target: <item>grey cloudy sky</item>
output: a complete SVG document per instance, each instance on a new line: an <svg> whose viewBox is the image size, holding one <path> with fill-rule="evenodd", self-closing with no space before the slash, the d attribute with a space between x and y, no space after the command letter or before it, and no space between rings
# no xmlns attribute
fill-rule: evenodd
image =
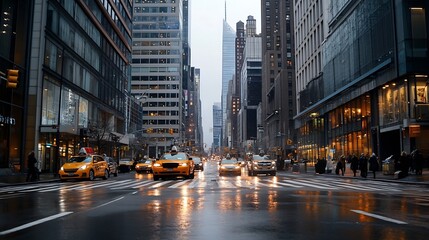
<svg viewBox="0 0 429 240"><path fill-rule="evenodd" d="M204 135L204 143L211 147L213 137L212 134L212 107L214 103L221 101L222 67L222 26L225 15L225 0L190 0L191 6L190 5L191 16L191 62L192 66L201 69L201 90L202 112ZM236 24L240 20L245 23L248 16L253 15L257 22L257 32L260 33L261 13L261 0L226 0L226 15L228 24L234 29Z"/></svg>

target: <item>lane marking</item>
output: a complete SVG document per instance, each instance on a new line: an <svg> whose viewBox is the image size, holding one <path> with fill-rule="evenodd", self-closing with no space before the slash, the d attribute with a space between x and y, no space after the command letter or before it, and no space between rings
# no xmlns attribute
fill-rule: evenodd
<svg viewBox="0 0 429 240"><path fill-rule="evenodd" d="M350 210L353 212L364 215L375 218L386 221L391 222L398 224L408 224L408 223L398 220L390 218L375 214L370 213L360 210Z"/></svg>
<svg viewBox="0 0 429 240"><path fill-rule="evenodd" d="M120 197L118 198L113 200L100 205L93 208L91 209L96 209L107 205L123 199L125 197Z"/></svg>
<svg viewBox="0 0 429 240"><path fill-rule="evenodd" d="M22 230L42 223L56 219L70 214L74 212L64 212L62 213L61 213L44 218L28 223L11 229L4 231L0 232L0 236L3 235L5 235Z"/></svg>

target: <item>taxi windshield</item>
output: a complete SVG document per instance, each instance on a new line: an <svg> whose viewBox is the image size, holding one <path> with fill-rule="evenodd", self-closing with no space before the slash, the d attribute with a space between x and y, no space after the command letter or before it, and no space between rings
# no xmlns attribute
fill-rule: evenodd
<svg viewBox="0 0 429 240"><path fill-rule="evenodd" d="M238 163L236 159L222 159L221 164L237 164Z"/></svg>
<svg viewBox="0 0 429 240"><path fill-rule="evenodd" d="M185 153L181 153L173 154L167 153L169 154L164 154L162 158L160 159L169 160L188 160L188 158L186 154Z"/></svg>
<svg viewBox="0 0 429 240"><path fill-rule="evenodd" d="M66 162L71 163L83 162L87 163L91 162L92 158L93 157L87 156L76 156L72 157Z"/></svg>
<svg viewBox="0 0 429 240"><path fill-rule="evenodd" d="M153 162L151 160L147 160L143 163L150 164Z"/></svg>
<svg viewBox="0 0 429 240"><path fill-rule="evenodd" d="M256 160L270 160L269 157L270 156L264 155L266 156L254 155L253 154L253 159Z"/></svg>

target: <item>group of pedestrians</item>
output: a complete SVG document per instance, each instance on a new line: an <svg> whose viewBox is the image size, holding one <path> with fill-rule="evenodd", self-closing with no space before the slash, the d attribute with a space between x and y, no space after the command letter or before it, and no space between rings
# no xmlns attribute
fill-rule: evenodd
<svg viewBox="0 0 429 240"><path fill-rule="evenodd" d="M341 156L337 163L335 172L338 176L340 174L344 176L344 173L346 169L346 162L350 164L350 169L353 173L353 176L356 177L359 171L361 177L367 178L369 172L371 172L374 179L376 178L376 172L380 170L380 164L378 158L374 152L369 156L362 153L359 157L354 154L347 157ZM417 148L408 155L404 150L400 156L394 158L394 171L400 174L399 178L407 177L409 173L414 173L417 175L422 175L423 161L423 157L419 150Z"/></svg>
<svg viewBox="0 0 429 240"><path fill-rule="evenodd" d="M368 175L368 171L371 171L374 179L376 178L376 173L379 169L379 166L378 159L375 153L371 153L373 154L369 157L362 153L359 158L355 155L349 156L350 166L351 171L352 169L353 175L355 178L358 170L360 171L360 176L366 179Z"/></svg>
<svg viewBox="0 0 429 240"><path fill-rule="evenodd" d="M407 154L404 150L399 157L394 158L394 171L398 173L400 179L409 175L409 173L414 173L417 175L422 175L423 161L423 157L419 150L415 148L415 150L410 153L412 154Z"/></svg>

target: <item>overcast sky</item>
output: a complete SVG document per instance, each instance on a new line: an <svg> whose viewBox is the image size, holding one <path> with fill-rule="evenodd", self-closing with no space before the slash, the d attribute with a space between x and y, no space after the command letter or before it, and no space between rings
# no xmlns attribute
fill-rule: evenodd
<svg viewBox="0 0 429 240"><path fill-rule="evenodd" d="M191 6L190 5L191 16L191 66L201 69L201 90L202 112L204 136L204 142L209 148L213 141L212 127L213 125L212 107L215 102L221 102L222 68L222 26L225 15L225 0L190 0ZM227 21L234 30L237 22L241 20L244 24L249 15L253 15L257 22L257 33L260 33L261 13L260 7L261 5L261 0L226 0L226 13Z"/></svg>

